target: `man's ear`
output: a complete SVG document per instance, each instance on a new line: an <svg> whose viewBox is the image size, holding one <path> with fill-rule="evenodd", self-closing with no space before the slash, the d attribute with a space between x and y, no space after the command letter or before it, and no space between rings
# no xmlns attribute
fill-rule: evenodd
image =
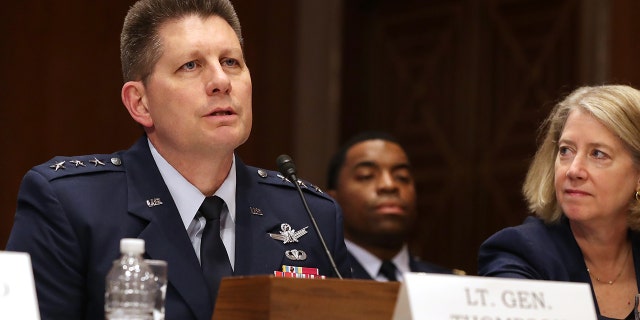
<svg viewBox="0 0 640 320"><path fill-rule="evenodd" d="M149 112L148 101L145 94L146 93L144 85L141 81L128 81L123 85L121 93L122 101L128 111L133 119L144 127L153 127L153 120Z"/></svg>

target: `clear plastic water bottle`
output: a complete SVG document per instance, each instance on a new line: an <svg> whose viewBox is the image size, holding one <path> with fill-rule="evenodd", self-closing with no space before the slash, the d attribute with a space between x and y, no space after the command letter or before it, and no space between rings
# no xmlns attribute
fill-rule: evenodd
<svg viewBox="0 0 640 320"><path fill-rule="evenodd" d="M120 246L121 255L120 259L114 261L113 266L107 275L106 279L105 296L105 315L107 320L152 320L155 295L157 289L152 271L144 261L143 257L145 242L141 239L134 239L127 238L121 239Z"/></svg>

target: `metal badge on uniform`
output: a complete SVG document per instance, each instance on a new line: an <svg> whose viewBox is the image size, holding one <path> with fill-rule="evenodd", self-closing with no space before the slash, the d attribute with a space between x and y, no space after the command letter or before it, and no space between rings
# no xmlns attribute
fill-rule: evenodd
<svg viewBox="0 0 640 320"><path fill-rule="evenodd" d="M311 184L311 187L317 192L322 194L323 192L318 186Z"/></svg>
<svg viewBox="0 0 640 320"><path fill-rule="evenodd" d="M269 233L269 235L272 239L283 241L284 244L290 243L297 242L300 237L307 234L307 230L308 226L301 229L302 230L295 231L290 225L286 223L281 223L281 230L279 234Z"/></svg>
<svg viewBox="0 0 640 320"><path fill-rule="evenodd" d="M88 161L92 164L94 164L95 167L99 166L97 165L105 166L105 163L98 159L94 157L94 159Z"/></svg>
<svg viewBox="0 0 640 320"><path fill-rule="evenodd" d="M248 208L250 209L251 214L256 215L262 216L263 214L261 209L259 208L253 207Z"/></svg>
<svg viewBox="0 0 640 320"><path fill-rule="evenodd" d="M304 251L296 249L291 249L293 250L288 250L285 252L285 256L289 259L291 260L298 261L306 260L307 256L307 255Z"/></svg>
<svg viewBox="0 0 640 320"><path fill-rule="evenodd" d="M53 169L55 170L53 171L58 171L60 169L67 169L64 167L65 161L60 161L62 162L57 162L50 166L49 167Z"/></svg>
<svg viewBox="0 0 640 320"><path fill-rule="evenodd" d="M160 205L164 204L163 203L160 199L161 198L154 198L146 201L147 205L149 208L154 207Z"/></svg>
<svg viewBox="0 0 640 320"><path fill-rule="evenodd" d="M70 162L75 165L76 168L80 166L84 167L86 166L82 161L78 160L71 160Z"/></svg>

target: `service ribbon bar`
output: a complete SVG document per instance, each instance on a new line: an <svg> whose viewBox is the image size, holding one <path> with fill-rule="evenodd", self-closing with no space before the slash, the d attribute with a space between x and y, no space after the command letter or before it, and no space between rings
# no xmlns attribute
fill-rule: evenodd
<svg viewBox="0 0 640 320"><path fill-rule="evenodd" d="M282 272L286 272L302 274L317 275L319 275L319 270L316 268L305 267L293 266L283 265L282 268Z"/></svg>
<svg viewBox="0 0 640 320"><path fill-rule="evenodd" d="M316 279L325 279L326 277L322 275L308 274L301 273L289 272L274 271L274 275L277 277L290 278L295 278Z"/></svg>

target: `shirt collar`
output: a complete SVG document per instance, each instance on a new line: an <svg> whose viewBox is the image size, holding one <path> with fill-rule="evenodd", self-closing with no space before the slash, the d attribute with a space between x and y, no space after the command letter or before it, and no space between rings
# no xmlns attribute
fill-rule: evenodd
<svg viewBox="0 0 640 320"><path fill-rule="evenodd" d="M180 215L186 230L194 218L197 211L204 200L205 196L193 185L188 181L172 166L165 160L155 148L149 139L148 142L151 153L164 181L168 188ZM229 216L235 223L235 196L236 184L235 155L234 155L229 173L218 190L213 194L223 199L228 209Z"/></svg>
<svg viewBox="0 0 640 320"><path fill-rule="evenodd" d="M355 259L357 259L370 276L374 279L377 277L380 268L382 264L382 260L378 258L365 249L351 241L345 238L345 243L349 251ZM395 264L396 268L403 274L409 272L411 272L409 264L409 255L408 246L405 244L397 255L393 257L391 261Z"/></svg>

